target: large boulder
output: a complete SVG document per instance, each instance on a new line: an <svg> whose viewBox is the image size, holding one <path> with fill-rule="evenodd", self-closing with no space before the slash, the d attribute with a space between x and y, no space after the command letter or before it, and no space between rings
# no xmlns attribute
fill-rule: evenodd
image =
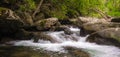
<svg viewBox="0 0 120 57"><path fill-rule="evenodd" d="M6 8L1 8L0 6L0 33L2 34L6 33L4 34L11 34L15 32L20 29L20 27L24 26L22 25L24 24L20 21L18 16L11 10Z"/></svg>
<svg viewBox="0 0 120 57"><path fill-rule="evenodd" d="M111 45L115 45L120 47L119 43L120 45L120 28L109 28L107 29L103 29L105 30L98 31L92 34L88 37L87 41L99 43L97 44L104 44Z"/></svg>
<svg viewBox="0 0 120 57"><path fill-rule="evenodd" d="M36 26L38 30L47 30L51 29L52 30L51 28L55 29L54 28L54 26L59 26L61 24L59 23L57 18L49 18L47 19L40 20L34 23L34 26Z"/></svg>
<svg viewBox="0 0 120 57"><path fill-rule="evenodd" d="M79 17L78 20L79 23L80 21L80 25L78 25L86 30L91 31L96 31L104 29L108 27L109 23L109 22L104 19L92 18L88 17L84 18L86 17Z"/></svg>
<svg viewBox="0 0 120 57"><path fill-rule="evenodd" d="M14 35L14 33L15 33L21 29L23 25L23 23L22 22L18 20L14 20L13 18L13 20L5 19L0 19L0 35L2 36L7 35L5 36L10 35Z"/></svg>
<svg viewBox="0 0 120 57"><path fill-rule="evenodd" d="M96 32L94 31L99 31L110 27L108 26L111 24L107 23L86 23L82 25L82 29L83 28L86 30Z"/></svg>
<svg viewBox="0 0 120 57"><path fill-rule="evenodd" d="M0 8L0 39L10 38L13 39L29 39L30 37L29 38L30 34L31 33L26 33L26 31L24 31L24 27L23 29L24 25L24 21L23 23L22 21L16 13L15 15L15 12L9 9L5 8Z"/></svg>
<svg viewBox="0 0 120 57"><path fill-rule="evenodd" d="M104 19L93 18L87 17L79 17L77 21L76 20L76 25L79 27L83 28L85 30L93 32L99 31L105 29L109 28L120 27L120 23L110 22L109 22Z"/></svg>

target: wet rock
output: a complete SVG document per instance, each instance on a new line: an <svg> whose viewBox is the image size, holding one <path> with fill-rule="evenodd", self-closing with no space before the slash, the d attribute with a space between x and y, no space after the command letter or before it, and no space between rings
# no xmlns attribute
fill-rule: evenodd
<svg viewBox="0 0 120 57"><path fill-rule="evenodd" d="M14 36L14 39L17 40L29 40L33 38L32 32L27 31L23 29L19 30Z"/></svg>
<svg viewBox="0 0 120 57"><path fill-rule="evenodd" d="M3 44L10 45L12 44L7 42L14 41L14 39L7 37L2 37L4 38L0 38L0 44L1 44L5 45Z"/></svg>
<svg viewBox="0 0 120 57"><path fill-rule="evenodd" d="M83 28L80 28L80 36L84 37L91 33L93 32L88 31Z"/></svg>
<svg viewBox="0 0 120 57"><path fill-rule="evenodd" d="M66 27L64 30L64 33L68 35L70 35L74 33L68 28L70 27Z"/></svg>
<svg viewBox="0 0 120 57"><path fill-rule="evenodd" d="M23 22L20 20L19 16L16 15L12 10L5 8L0 7L0 35L3 36L12 36L23 27Z"/></svg>
<svg viewBox="0 0 120 57"><path fill-rule="evenodd" d="M49 29L54 27L55 26L59 26L61 24L59 23L57 18L50 18L46 19L40 20L34 23L34 26L36 26L38 30L49 30ZM50 29L53 30L55 29Z"/></svg>
<svg viewBox="0 0 120 57"><path fill-rule="evenodd" d="M13 46L0 46L0 57L82 57L80 56L87 57L85 56L90 57L86 55L87 56L83 55L86 54L84 52L80 52L80 49L79 51L75 50L76 51L69 51L72 53L62 53L58 52L48 51L42 49L38 49L34 50L32 48L28 47L24 47L18 46L19 47ZM73 48L72 50L74 50Z"/></svg>
<svg viewBox="0 0 120 57"><path fill-rule="evenodd" d="M59 25L61 26L56 26L54 30L55 31L63 31L68 27L65 25Z"/></svg>
<svg viewBox="0 0 120 57"><path fill-rule="evenodd" d="M4 46L0 47L0 57L50 57L52 55L48 53L41 50L39 50L37 51L32 49L28 47L23 47L9 46Z"/></svg>
<svg viewBox="0 0 120 57"><path fill-rule="evenodd" d="M0 38L1 36L0 40L0 44L4 44L11 45L13 43L7 43L11 41L22 40L29 40L33 38L33 37L32 33L24 30L25 29L20 29L20 30L15 32L11 34L7 33L4 33L4 36L2 32L1 34ZM8 34L8 35L7 36L7 34Z"/></svg>
<svg viewBox="0 0 120 57"><path fill-rule="evenodd" d="M86 52L81 49L73 47L71 47L67 46L69 47L64 47L67 51L68 49L68 53L72 55L74 57L90 57L89 53Z"/></svg>
<svg viewBox="0 0 120 57"><path fill-rule="evenodd" d="M34 42L38 42L40 40L44 40L52 42L56 42L52 37L43 32L32 32L33 37L34 41Z"/></svg>
<svg viewBox="0 0 120 57"><path fill-rule="evenodd" d="M22 26L23 28L23 23L22 22L18 20L13 20L15 19L11 20L5 19L0 19L0 35L3 36L10 36L11 34L11 36L15 34L15 33L21 29Z"/></svg>
<svg viewBox="0 0 120 57"><path fill-rule="evenodd" d="M120 34L119 36L120 32L120 28L109 28L107 29L103 29L105 30L98 31L94 33L87 38L87 40L91 42L95 42L99 44L101 44L114 45L120 47L119 43L120 45Z"/></svg>

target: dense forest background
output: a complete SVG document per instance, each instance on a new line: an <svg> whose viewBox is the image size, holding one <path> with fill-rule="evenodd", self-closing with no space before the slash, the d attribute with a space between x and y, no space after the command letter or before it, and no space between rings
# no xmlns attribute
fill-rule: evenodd
<svg viewBox="0 0 120 57"><path fill-rule="evenodd" d="M1 6L0 10L2 10L6 8L12 9L14 11L18 13L22 12L26 12L30 14L31 15L33 14L36 9L36 7L37 9L40 2L41 2L41 6L40 7L36 14L35 15L36 19L39 18L43 18L56 17L60 19L75 18L73 17L84 16L98 17L102 17L96 10L102 11L103 13L107 15L116 17L120 16L120 0L43 0L43 1L42 3L41 0L0 0L0 8Z"/></svg>

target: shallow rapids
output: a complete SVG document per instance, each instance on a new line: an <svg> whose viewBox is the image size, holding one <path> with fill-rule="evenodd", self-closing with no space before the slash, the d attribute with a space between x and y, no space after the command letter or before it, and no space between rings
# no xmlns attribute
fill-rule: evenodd
<svg viewBox="0 0 120 57"><path fill-rule="evenodd" d="M96 45L98 44L86 42L86 38L89 36L83 37L79 36L80 29L76 28L70 27L70 30L74 33L70 35L68 35L64 34L64 31L54 32L47 32L47 35L49 35L57 42L53 43L52 43L49 41L42 40L40 39L38 43L34 43L33 40L29 40L19 41L14 42L14 45L17 46L28 46L35 47L37 49L41 49L41 48L45 50L52 51L65 52L67 51L63 48L68 46L73 47L83 49L83 51L85 51L89 53L90 53L91 57L120 57L120 49L114 46L100 45Z"/></svg>

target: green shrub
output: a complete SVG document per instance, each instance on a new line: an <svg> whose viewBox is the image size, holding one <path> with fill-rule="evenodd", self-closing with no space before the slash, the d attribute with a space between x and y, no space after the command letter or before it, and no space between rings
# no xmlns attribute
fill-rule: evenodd
<svg viewBox="0 0 120 57"><path fill-rule="evenodd" d="M105 13L106 14L111 15L109 16L114 16L119 17L120 15L120 0L44 0L43 4L42 4L41 11L38 13L43 13L44 15L48 15L48 17L56 17L60 19L65 19L72 18L80 16L88 16L97 17L101 17L101 15L97 12L91 9L98 9ZM6 0L10 2L9 3L13 4L18 3L18 4L20 7L21 8L18 10L23 11L33 12L36 8L38 4L40 1L41 0L19 0L21 1L15 0ZM45 7L45 9L43 8L42 7Z"/></svg>
<svg viewBox="0 0 120 57"><path fill-rule="evenodd" d="M59 9L55 10L58 12L52 14L57 17L58 17L62 18L60 17L64 18L65 16L69 17L84 16L101 17L101 15L97 12L93 10L90 9L95 9L96 8L100 10L106 14L110 15L111 16L120 16L120 0L63 0L65 1L61 0L52 0L53 4L54 6L55 4L55 7ZM60 12L62 13L59 13Z"/></svg>
<svg viewBox="0 0 120 57"><path fill-rule="evenodd" d="M24 4L23 2L20 6L20 10L25 11L30 11L35 9L36 7L35 1L33 0L24 0Z"/></svg>

